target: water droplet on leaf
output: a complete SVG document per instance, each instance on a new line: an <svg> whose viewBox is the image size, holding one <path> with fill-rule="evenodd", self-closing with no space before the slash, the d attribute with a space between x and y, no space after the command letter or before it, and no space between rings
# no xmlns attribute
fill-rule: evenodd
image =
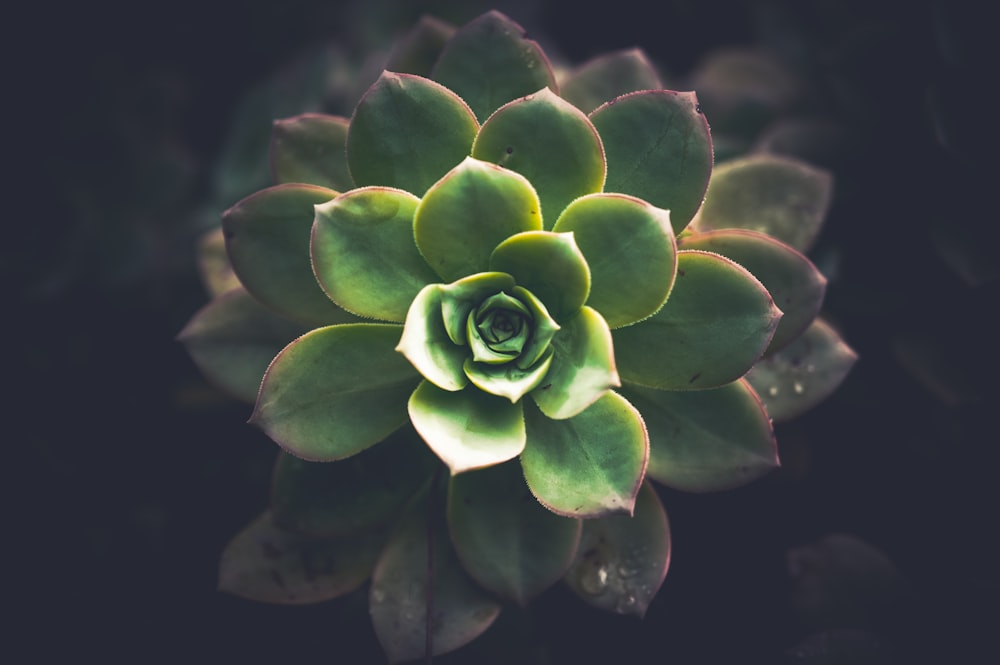
<svg viewBox="0 0 1000 665"><path fill-rule="evenodd" d="M800 395L804 393L804 385L800 382L796 381L793 385L793 389L796 394Z"/></svg>
<svg viewBox="0 0 1000 665"><path fill-rule="evenodd" d="M779 391L778 387L776 386L771 386L768 390L768 394L773 397L778 395Z"/></svg>
<svg viewBox="0 0 1000 665"><path fill-rule="evenodd" d="M601 565L596 567L590 566L585 566L583 571L580 575L579 581L581 589L587 594L595 596L603 594L607 590L608 584L608 571L605 566Z"/></svg>

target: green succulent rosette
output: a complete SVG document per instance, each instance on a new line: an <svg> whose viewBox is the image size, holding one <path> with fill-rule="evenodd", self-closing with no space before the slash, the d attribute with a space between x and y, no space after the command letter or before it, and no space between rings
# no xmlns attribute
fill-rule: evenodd
<svg viewBox="0 0 1000 665"><path fill-rule="evenodd" d="M647 479L688 491L728 490L760 477L779 463L763 385L797 362L795 342L816 325L826 281L799 249L766 233L767 220L745 227L726 221L739 195L720 194L707 215L701 213L707 192L732 190L732 179L715 184L710 131L694 93L663 90L651 63L636 50L602 56L558 79L541 49L505 16L493 11L460 28L424 20L404 39L348 119L312 113L276 122L270 152L275 185L242 200L224 214L222 228L227 257L238 284L200 311L180 335L197 363L218 385L255 404L250 420L281 446L270 511L233 542L224 589L274 602L308 602L341 595L372 579L370 602L377 634L393 662L423 654L427 565L442 567L434 591L444 619L433 640L436 654L462 645L487 628L499 611L498 598L524 604L560 579L595 607L641 615L663 580L669 558L669 533L664 509ZM264 546L278 539L294 552L319 538L321 554L350 562L327 580L295 567L293 589L274 589ZM786 189L786 209L802 209L796 174L776 176L775 197L747 207L771 212ZM421 529L427 510L443 519L439 529ZM750 180L770 177L771 162L750 170ZM769 366L755 385L751 371L764 358ZM451 474L446 486L434 480L443 464ZM812 336L835 348L838 336ZM853 359L840 358L840 379Z"/></svg>

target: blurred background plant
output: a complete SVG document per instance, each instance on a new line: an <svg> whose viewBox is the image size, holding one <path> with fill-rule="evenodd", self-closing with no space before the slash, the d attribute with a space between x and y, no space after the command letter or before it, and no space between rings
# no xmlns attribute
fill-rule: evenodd
<svg viewBox="0 0 1000 665"><path fill-rule="evenodd" d="M999 495L992 477L999 458L989 418L997 407L997 349L991 325L1000 285L987 204L995 142L982 75L995 47L973 2L918 2L901 11L891 2L665 2L654 10L636 0L619 0L613 12L589 13L563 2L289 2L245 8L179 4L146 7L98 2L43 18L13 14L11 25L39 25L38 38L14 73L18 118L10 125L24 186L15 190L15 240L4 247L0 269L15 284L14 377L12 459L17 616L12 632L31 641L38 655L98 652L110 662L159 662L184 657L326 662L333 644L345 654L379 654L362 601L297 608L259 606L215 592L218 554L232 534L264 508L274 443L243 423L245 407L208 388L172 337L205 298L192 247L244 184L251 192L254 163L233 152L255 134L253 119L301 112L303 100L343 114L353 90L330 100L302 83L312 76L359 81L378 72L359 54L382 47L425 12L459 24L492 7L516 18L551 53L575 64L598 52L640 46L665 74L667 87L697 90L724 161L761 148L799 156L834 171L836 188L828 219L811 255L831 281L824 313L845 332L862 359L834 396L801 419L776 426L783 467L765 480L736 492L695 496L667 490L675 550L668 579L642 622L578 607L562 588L544 596L522 623L486 633L478 650L439 658L440 662L578 662L658 656L688 662L919 662L924 655L958 661L985 647L996 619L997 547L989 527ZM282 81L300 93L276 95L296 108L248 111Z"/></svg>

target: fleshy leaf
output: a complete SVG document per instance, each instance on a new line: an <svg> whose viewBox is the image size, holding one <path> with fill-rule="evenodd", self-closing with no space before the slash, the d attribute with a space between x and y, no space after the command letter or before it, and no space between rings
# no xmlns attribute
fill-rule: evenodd
<svg viewBox="0 0 1000 665"><path fill-rule="evenodd" d="M275 522L288 531L322 537L339 537L364 529L384 525L397 516L402 507L430 478L439 462L412 428L404 427L377 444L345 460L325 463L304 461L282 451L275 467L271 492L271 508Z"/></svg>
<svg viewBox="0 0 1000 665"><path fill-rule="evenodd" d="M549 349L549 345L560 326L551 316L544 305L533 293L522 287L518 286L511 290L519 300L527 306L533 317L532 333L515 363L521 368L526 369L535 365Z"/></svg>
<svg viewBox="0 0 1000 665"><path fill-rule="evenodd" d="M519 286L526 288L544 304L548 312L558 321L575 314L587 300L590 290L590 271L583 253L577 245L572 233L556 233L541 231L529 231L512 236L497 246L490 258L490 268L513 276Z"/></svg>
<svg viewBox="0 0 1000 665"><path fill-rule="evenodd" d="M460 391L452 392L442 390L425 380L414 390L409 402L409 414L414 427L432 450L446 463L453 474L497 464L511 459L521 453L525 444L525 426L521 403L514 404L504 398L486 393L471 385Z"/></svg>
<svg viewBox="0 0 1000 665"><path fill-rule="evenodd" d="M410 304L424 286L438 280L417 249L413 237L413 215L420 200L405 191L381 187L366 187L353 190L317 207L311 245L314 271L321 286L331 299L345 309L362 316L394 322L404 322Z"/></svg>
<svg viewBox="0 0 1000 665"><path fill-rule="evenodd" d="M313 185L285 184L264 189L240 201L224 213L222 223L228 254L235 272L246 289L260 301L284 316L307 323L324 325L337 321L340 308L333 304L317 284L310 261L309 242L315 213L314 206L332 199L337 195L335 191Z"/></svg>
<svg viewBox="0 0 1000 665"><path fill-rule="evenodd" d="M548 220L549 228L566 205L580 196L601 191L605 178L605 166L603 146L596 130L584 113L545 87L532 94L512 101L500 108L485 121L473 145L472 156L508 168L525 176L537 191L541 203L543 218Z"/></svg>
<svg viewBox="0 0 1000 665"><path fill-rule="evenodd" d="M440 287L442 299L442 315L447 333L454 344L467 345L466 335L467 321L470 313L479 306L481 302L491 295L505 291L511 291L516 286L513 277L505 273L493 272L481 272Z"/></svg>
<svg viewBox="0 0 1000 665"><path fill-rule="evenodd" d="M629 385L623 386L621 393L643 413L650 440L650 455L647 477L676 489L695 492L721 491L740 487L766 474L779 465L773 430L767 413L760 399L747 382L742 379L718 388L700 391L664 391Z"/></svg>
<svg viewBox="0 0 1000 665"><path fill-rule="evenodd" d="M455 26L433 17L424 15L418 21L395 45L385 65L385 69L394 72L430 77L433 66L448 40L455 32Z"/></svg>
<svg viewBox="0 0 1000 665"><path fill-rule="evenodd" d="M303 325L281 317L259 303L241 287L214 299L195 314L178 336L199 369L211 382L226 392L241 400L252 404L256 400L262 378L270 362L287 344L307 331ZM344 312L345 320L355 318Z"/></svg>
<svg viewBox="0 0 1000 665"><path fill-rule="evenodd" d="M693 217L703 200L712 170L713 160L712 141L706 119L700 112L695 93L659 90L630 93L612 100L592 112L590 118L603 140L607 162L605 191L629 194L642 199L657 207L670 210L670 219L675 233L680 233Z"/></svg>
<svg viewBox="0 0 1000 665"><path fill-rule="evenodd" d="M432 643L433 655L440 655L456 649L475 639L489 627L500 613L501 605L490 595L471 580L456 557L438 501L429 509L426 501L417 501L412 505L391 537L375 567L369 595L369 608L375 633L391 664L423 658L428 642ZM429 593L432 599L431 641L427 639L427 611ZM431 564L428 568L428 551L432 551ZM428 518L428 510L432 510L434 517Z"/></svg>
<svg viewBox="0 0 1000 665"><path fill-rule="evenodd" d="M826 399L841 383L857 359L857 355L831 326L818 317L802 335L780 351L761 360L747 373L747 378L765 404L768 412L775 421L785 421L804 413Z"/></svg>
<svg viewBox="0 0 1000 665"><path fill-rule="evenodd" d="M640 199L620 194L594 194L579 199L570 204L556 222L554 229L559 232L572 232L590 270L592 282L587 304L600 312L610 327L615 328L633 324L655 314L666 301L674 282L676 270L676 241L670 222L669 212L655 207Z"/></svg>
<svg viewBox="0 0 1000 665"><path fill-rule="evenodd" d="M585 113L589 113L604 103L619 96L636 91L660 89L663 87L659 74L639 47L604 54L587 61L570 74L561 84L560 91L562 97L579 108Z"/></svg>
<svg viewBox="0 0 1000 665"><path fill-rule="evenodd" d="M480 121L484 120L503 104L546 87L557 92L557 85L549 62L541 48L535 41L524 38L523 28L498 11L493 10L467 23L452 36L433 69L432 78L454 91L466 101Z"/></svg>
<svg viewBox="0 0 1000 665"><path fill-rule="evenodd" d="M827 280L810 260L792 247L774 238L758 232L736 229L689 234L679 240L679 248L686 250L703 250L721 254L748 269L766 288L783 314L766 353L771 353L785 346L804 331L816 317L822 305Z"/></svg>
<svg viewBox="0 0 1000 665"><path fill-rule="evenodd" d="M630 516L606 516L584 522L580 543L574 562L565 578L568 585L580 598L596 608L621 614L632 614L642 617L662 584L669 566L671 551L671 540L666 513L655 491L649 483L645 483L636 497L634 514Z"/></svg>
<svg viewBox="0 0 1000 665"><path fill-rule="evenodd" d="M562 577L572 561L580 535L580 521L559 516L541 506L531 495L517 461L510 462L452 477L448 500L448 512L451 535L456 551L466 571L484 587L506 599L511 600L523 606Z"/></svg>
<svg viewBox="0 0 1000 665"><path fill-rule="evenodd" d="M689 250L678 252L677 278L669 300L656 315L635 325L613 331L614 345L619 370L624 381L664 390L684 390L712 388L729 383L744 375L761 356L770 342L781 315L767 291L749 271L727 258L707 252Z"/></svg>
<svg viewBox="0 0 1000 665"><path fill-rule="evenodd" d="M468 157L431 188L422 199L415 214L414 229L417 246L429 265L447 282L488 270L490 256L497 245L508 237L520 232L541 229L542 224L538 197L530 183L521 175L495 165Z"/></svg>
<svg viewBox="0 0 1000 665"><path fill-rule="evenodd" d="M347 160L352 177L358 186L372 185L396 187L420 196L435 182L468 155L479 126L471 111L462 99L443 86L423 77L385 71L360 100L351 120L347 140Z"/></svg>
<svg viewBox="0 0 1000 665"><path fill-rule="evenodd" d="M823 223L831 201L833 180L829 172L791 158L765 154L758 154L725 163L714 171L706 198L696 223L697 229L702 232L728 228L739 228L762 232L783 242L802 252L810 250Z"/></svg>
<svg viewBox="0 0 1000 665"><path fill-rule="evenodd" d="M470 381L483 391L508 399L513 403L541 384L550 368L552 359L552 354L551 350L532 366L522 370L514 361L504 364L488 364L475 362L470 358L466 359L464 369Z"/></svg>
<svg viewBox="0 0 1000 665"><path fill-rule="evenodd" d="M265 512L232 539L222 553L219 572L219 590L258 602L289 604L304 604L321 602L342 596L360 587L370 576L385 540L382 532L355 533L344 539L321 539L288 532L275 525L270 512Z"/></svg>
<svg viewBox="0 0 1000 665"><path fill-rule="evenodd" d="M648 437L639 412L623 397L610 391L585 410L570 419L552 420L525 401L525 416L528 440L521 457L524 476L533 495L545 506L559 515L589 518L618 513L632 514L636 495L640 488L647 464L649 449Z"/></svg>
<svg viewBox="0 0 1000 665"><path fill-rule="evenodd" d="M621 385L616 367L611 332L600 314L588 306L584 306L573 319L568 320L552 339L551 346L554 350L553 363L543 382L530 394L547 418L564 419L578 415L607 393L610 388Z"/></svg>
<svg viewBox="0 0 1000 665"><path fill-rule="evenodd" d="M453 391L462 389L468 382L462 368L469 351L451 340L446 329L442 311L443 286L431 283L419 292L409 309L400 340L396 348L427 379L442 389Z"/></svg>
<svg viewBox="0 0 1000 665"><path fill-rule="evenodd" d="M235 274L226 252L224 235L221 227L217 227L202 234L199 238L197 244L197 261L200 278L207 293L214 298L236 288L243 288Z"/></svg>
<svg viewBox="0 0 1000 665"><path fill-rule="evenodd" d="M419 375L410 363L394 350L402 330L402 326L382 324L344 324L317 329L301 337L286 347L268 367L250 422L258 426L288 452L307 460L330 461L347 458L382 440L406 422L406 401L419 380Z"/></svg>
<svg viewBox="0 0 1000 665"><path fill-rule="evenodd" d="M314 113L307 113L274 121L270 141L270 161L272 176L276 183L301 183L317 185L339 191L346 191L354 186L347 165L345 149L349 120L343 117Z"/></svg>

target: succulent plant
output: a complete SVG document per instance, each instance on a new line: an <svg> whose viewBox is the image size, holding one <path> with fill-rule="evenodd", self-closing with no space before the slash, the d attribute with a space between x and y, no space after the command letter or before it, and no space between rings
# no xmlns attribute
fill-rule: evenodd
<svg viewBox="0 0 1000 665"><path fill-rule="evenodd" d="M694 492L736 488L779 465L770 414L789 418L816 404L839 384L855 357L832 328L817 318L827 282L805 254L825 215L831 184L827 173L789 158L760 155L728 163L714 174L711 132L694 93L660 89L657 71L637 49L601 56L558 79L541 48L507 17L492 11L457 29L425 19L403 40L349 118L309 113L274 122L270 160L276 184L240 200L222 216L225 255L214 259L232 270L236 284L197 313L180 336L203 373L223 388L255 405L250 420L281 446L269 510L234 539L222 557L221 588L259 601L302 603L342 596L370 580L369 603L375 631L391 662L454 650L488 629L506 600L524 605L560 579L592 606L642 616L665 577L671 549L666 513L650 480Z"/></svg>

